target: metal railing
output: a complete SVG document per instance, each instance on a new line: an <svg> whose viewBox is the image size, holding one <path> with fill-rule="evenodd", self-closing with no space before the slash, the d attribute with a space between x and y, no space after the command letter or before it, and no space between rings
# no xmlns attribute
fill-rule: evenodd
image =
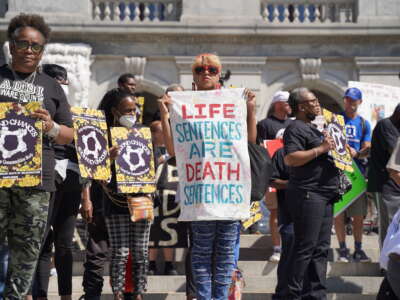
<svg viewBox="0 0 400 300"><path fill-rule="evenodd" d="M261 13L264 20L270 23L279 23L283 24L298 23L353 23L357 22L357 0L297 0L261 0Z"/></svg>
<svg viewBox="0 0 400 300"><path fill-rule="evenodd" d="M98 21L123 22L149 22L172 21L178 21L180 18L182 7L180 0L126 0L128 1L120 0L110 0L106 1L102 0L92 0L93 8L93 20Z"/></svg>

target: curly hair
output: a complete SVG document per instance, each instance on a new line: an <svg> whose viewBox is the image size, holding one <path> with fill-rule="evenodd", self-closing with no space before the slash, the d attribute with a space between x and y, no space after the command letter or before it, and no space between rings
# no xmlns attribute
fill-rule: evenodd
<svg viewBox="0 0 400 300"><path fill-rule="evenodd" d="M42 16L35 14L21 14L11 19L8 27L7 34L9 40L13 40L15 38L15 34L18 29L26 27L31 27L35 29L41 33L45 39L46 44L50 38L50 34L51 30L44 20Z"/></svg>

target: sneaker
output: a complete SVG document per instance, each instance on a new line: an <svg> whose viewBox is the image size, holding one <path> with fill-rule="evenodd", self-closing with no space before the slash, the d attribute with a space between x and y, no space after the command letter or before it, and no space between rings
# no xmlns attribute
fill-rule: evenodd
<svg viewBox="0 0 400 300"><path fill-rule="evenodd" d="M178 273L174 266L171 264L170 266L166 266L164 270L164 275L174 276L178 275Z"/></svg>
<svg viewBox="0 0 400 300"><path fill-rule="evenodd" d="M52 268L50 271L50 276L57 276L57 273L56 268Z"/></svg>
<svg viewBox="0 0 400 300"><path fill-rule="evenodd" d="M350 257L349 253L349 249L347 248L343 248L345 249L340 249L338 250L339 254L338 262L348 263L350 258L349 255Z"/></svg>
<svg viewBox="0 0 400 300"><path fill-rule="evenodd" d="M156 275L157 273L157 268L155 263L151 263L150 262L149 267L147 274L148 275L153 276L151 275Z"/></svg>
<svg viewBox="0 0 400 300"><path fill-rule="evenodd" d="M269 259L270 262L278 262L280 261L281 253L279 252L274 252Z"/></svg>
<svg viewBox="0 0 400 300"><path fill-rule="evenodd" d="M371 260L366 254L363 250L356 250L353 255L353 260L356 262L370 262Z"/></svg>

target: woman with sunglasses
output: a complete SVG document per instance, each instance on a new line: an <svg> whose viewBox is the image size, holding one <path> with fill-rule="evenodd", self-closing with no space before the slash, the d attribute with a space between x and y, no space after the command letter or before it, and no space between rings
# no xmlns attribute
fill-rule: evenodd
<svg viewBox="0 0 400 300"><path fill-rule="evenodd" d="M293 222L294 236L294 242L287 272L287 287L285 291L285 295L281 295L281 299L299 300L304 299L326 299L326 276L328 252L330 246L331 232L333 217L333 205L339 198L339 172L335 165L332 157L328 155L329 151L335 148L335 143L332 137L325 131L321 132L312 123L321 112L319 101L314 94L306 88L299 88L291 91L288 102L296 118L286 129L283 136L284 146L284 162L289 168L289 179L285 198L290 202L289 213ZM308 282L303 282L305 277Z"/></svg>
<svg viewBox="0 0 400 300"><path fill-rule="evenodd" d="M12 187L8 188L0 188L0 245L4 244L7 236L9 248L9 258L8 273L4 296L8 299L20 299L26 295L30 285L39 254L43 234L46 226L50 193L55 191L54 176L54 168L55 162L53 144L66 144L72 142L73 136L72 122L69 104L61 87L56 81L40 71L38 66L43 54L44 46L49 41L50 29L41 16L20 14L11 20L7 31L12 59L11 64L0 67L0 102L12 102L22 104L30 102L42 102L42 108L33 113L33 117L41 119L43 123L42 185L31 188Z"/></svg>
<svg viewBox="0 0 400 300"><path fill-rule="evenodd" d="M231 220L227 221L217 220L212 221L197 221L191 222L192 235L193 239L192 252L192 267L197 293L197 300L227 300L229 287L232 281L231 276L236 264L234 250L237 240L237 236L240 225L240 220ZM218 56L211 54L201 54L196 57L192 65L193 81L193 90L214 90L220 88L220 79L222 67ZM175 156L169 118L168 104L171 104L171 98L166 94L159 102L166 147L171 156ZM255 95L251 91L246 90L247 106L247 115L248 141L256 143ZM215 257L215 264L212 263Z"/></svg>

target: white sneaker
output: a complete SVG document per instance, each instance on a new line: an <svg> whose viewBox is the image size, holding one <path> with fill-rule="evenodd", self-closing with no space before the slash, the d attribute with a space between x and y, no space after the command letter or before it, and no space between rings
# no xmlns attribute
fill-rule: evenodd
<svg viewBox="0 0 400 300"><path fill-rule="evenodd" d="M50 276L57 276L57 272L55 268L52 268L50 271Z"/></svg>
<svg viewBox="0 0 400 300"><path fill-rule="evenodd" d="M280 261L281 253L279 252L274 252L269 259L270 262L278 262Z"/></svg>

